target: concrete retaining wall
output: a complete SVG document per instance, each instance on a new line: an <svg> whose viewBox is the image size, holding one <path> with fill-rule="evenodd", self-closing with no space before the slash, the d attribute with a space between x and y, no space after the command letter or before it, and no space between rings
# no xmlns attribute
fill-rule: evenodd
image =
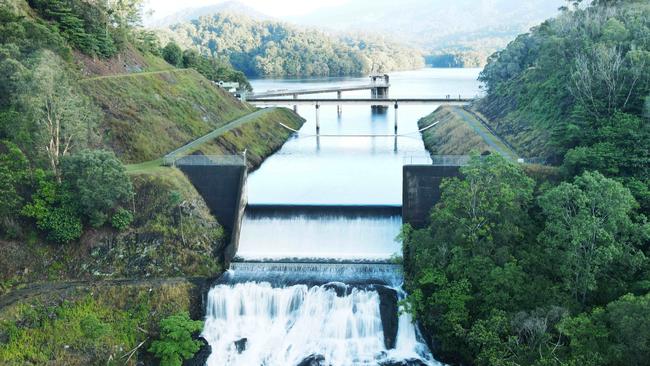
<svg viewBox="0 0 650 366"><path fill-rule="evenodd" d="M227 267L237 253L241 224L247 202L246 189L247 169L246 165L200 165L196 164L186 165L179 160L176 165L186 175L203 198L217 220L224 228L229 237L229 242L222 255L222 260Z"/></svg>
<svg viewBox="0 0 650 366"><path fill-rule="evenodd" d="M459 166L410 165L403 166L403 200L402 213L403 223L407 223L416 228L424 228L429 222L429 215L432 208L439 200L441 195L440 184L444 178L452 177L456 177L460 175Z"/></svg>

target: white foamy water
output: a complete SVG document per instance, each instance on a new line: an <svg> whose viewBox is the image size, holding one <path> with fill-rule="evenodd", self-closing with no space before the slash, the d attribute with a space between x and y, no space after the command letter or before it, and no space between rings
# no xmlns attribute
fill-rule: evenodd
<svg viewBox="0 0 650 366"><path fill-rule="evenodd" d="M324 357L324 364L333 366L376 365L380 362L392 359L421 359L425 365L439 365L431 359L426 346L417 341L415 329L407 314L400 317L396 350L386 350L380 312L380 299L376 291L353 289L346 295L338 297L334 290L321 286L308 287L304 285L274 288L270 284L249 282L235 285L219 285L210 290L208 297L207 314L203 335L213 348L207 364L213 366L239 365L244 366L295 366L311 355L320 355ZM245 350L239 353L235 341L247 339Z"/></svg>

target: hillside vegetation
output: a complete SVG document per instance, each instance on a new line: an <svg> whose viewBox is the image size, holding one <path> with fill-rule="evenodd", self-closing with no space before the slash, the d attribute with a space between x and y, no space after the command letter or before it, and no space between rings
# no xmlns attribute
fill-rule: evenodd
<svg viewBox="0 0 650 366"><path fill-rule="evenodd" d="M424 64L423 57L419 52L376 37L341 37L333 36L314 30L301 29L284 23L273 21L258 21L243 15L227 13L221 13L211 16L205 16L191 22L174 25L161 35L175 41L185 48L197 47L201 53L225 59L236 68L251 76L337 76L366 74L370 72L383 72L421 68Z"/></svg>
<svg viewBox="0 0 650 366"><path fill-rule="evenodd" d="M136 163L157 159L178 147L254 110L252 106L242 103L191 69L167 72L95 78L82 81L81 87L103 111L104 117L98 126L104 145L112 149L124 163Z"/></svg>
<svg viewBox="0 0 650 366"><path fill-rule="evenodd" d="M480 77L487 85L487 95L478 108L489 117L493 128L527 157L543 154L555 167L516 164L500 155L474 156L468 165L460 168L460 176L442 182L440 199L430 213L429 224L422 228L403 227L407 305L423 327L436 357L449 364L482 366L553 365L598 366L645 365L650 357L650 186L650 103L650 4L646 1L595 1L588 5L576 1L557 18L545 22L517 38L506 49L493 55ZM426 146L437 151L444 151L446 138L461 139L469 133L466 127L456 123L424 135ZM441 109L433 117L446 119Z"/></svg>

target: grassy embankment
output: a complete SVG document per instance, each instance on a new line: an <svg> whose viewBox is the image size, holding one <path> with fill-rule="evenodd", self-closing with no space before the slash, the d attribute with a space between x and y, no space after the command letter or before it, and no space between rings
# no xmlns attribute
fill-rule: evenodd
<svg viewBox="0 0 650 366"><path fill-rule="evenodd" d="M432 155L466 155L473 152L480 153L487 151L499 153L510 159L516 159L518 155L497 137L492 134L476 117L462 108L444 106L439 108L431 114L421 119L418 123L420 128L424 128L439 120L439 124L423 132L423 138L425 146Z"/></svg>
<svg viewBox="0 0 650 366"><path fill-rule="evenodd" d="M193 70L177 70L168 72L134 74L86 79L82 84L87 92L105 113L100 129L103 139L102 143L113 150L124 163L140 163L157 159L171 151L231 121L254 111L254 107L238 101L222 89L216 87L209 81Z"/></svg>
<svg viewBox="0 0 650 366"><path fill-rule="evenodd" d="M473 108L473 112L482 117L495 132L517 150L522 156L529 157L547 157L553 155L553 148L550 143L552 139L550 129L542 128L543 124L532 121L532 117L522 112L517 111L506 114L503 112L509 110L503 104L509 105L511 102L510 98L484 98Z"/></svg>
<svg viewBox="0 0 650 366"><path fill-rule="evenodd" d="M420 128L424 128L439 120L440 123L422 133L425 147L431 155L466 155L474 153L482 153L486 151L503 155L512 160L516 161L519 155L499 138L492 133L473 113L480 115L475 111L469 112L463 108L443 106L439 108L431 114L421 119L418 123ZM554 181L558 179L559 172L557 168L535 164L525 164L524 168L529 175L538 181ZM486 123L490 123L485 117L481 117Z"/></svg>

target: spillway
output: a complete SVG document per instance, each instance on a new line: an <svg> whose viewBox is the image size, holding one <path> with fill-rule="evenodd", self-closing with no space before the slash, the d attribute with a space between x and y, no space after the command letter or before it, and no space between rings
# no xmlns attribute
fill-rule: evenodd
<svg viewBox="0 0 650 366"><path fill-rule="evenodd" d="M387 285L401 279L400 266L375 264L246 263L236 265L219 284L212 288L208 295L204 336L213 349L207 364L211 366L234 365L263 365L268 366L325 365L338 366L361 365L399 365L408 360L410 365L439 365L417 334L417 330L407 313L398 314L398 300L404 296L402 292ZM324 282L333 278L340 278L347 282ZM253 279L267 277L270 282L258 282ZM274 277L279 272L285 273L285 278ZM392 344L385 338L391 333Z"/></svg>

